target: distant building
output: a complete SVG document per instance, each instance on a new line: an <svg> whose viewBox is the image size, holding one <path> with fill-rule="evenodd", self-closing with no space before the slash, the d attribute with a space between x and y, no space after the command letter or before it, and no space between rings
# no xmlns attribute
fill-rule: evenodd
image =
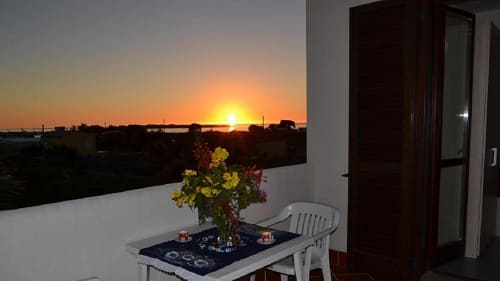
<svg viewBox="0 0 500 281"><path fill-rule="evenodd" d="M54 128L54 132L60 134L65 132L66 130L64 126L57 126L55 127Z"/></svg>
<svg viewBox="0 0 500 281"><path fill-rule="evenodd" d="M191 124L188 128L188 131L191 133L201 133L202 131L202 126L200 124L195 123Z"/></svg>
<svg viewBox="0 0 500 281"><path fill-rule="evenodd" d="M270 124L268 128L268 129L275 132L287 132L294 131L298 130L296 128L295 122L291 120L281 120L279 124Z"/></svg>
<svg viewBox="0 0 500 281"><path fill-rule="evenodd" d="M279 126L279 127L288 129L289 130L295 130L296 128L295 122L291 120L281 120Z"/></svg>
<svg viewBox="0 0 500 281"><path fill-rule="evenodd" d="M249 126L248 131L252 134L260 134L265 132L265 128L263 126L253 125L253 124Z"/></svg>

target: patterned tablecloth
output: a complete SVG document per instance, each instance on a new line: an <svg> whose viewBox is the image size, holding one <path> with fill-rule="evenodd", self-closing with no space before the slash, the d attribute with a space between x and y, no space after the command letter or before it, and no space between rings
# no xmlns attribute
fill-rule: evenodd
<svg viewBox="0 0 500 281"><path fill-rule="evenodd" d="M190 235L190 239L186 242L182 242L175 240L168 241L139 250L138 262L149 265L166 272L175 274L184 279L191 281L196 281L203 280L203 276L235 262L299 236L298 234L272 229L262 227L255 225L241 222L240 227L240 231L241 241L238 247L222 245L217 242L217 231L215 227L201 232ZM270 243L262 243L260 237L262 231L271 231L275 240Z"/></svg>

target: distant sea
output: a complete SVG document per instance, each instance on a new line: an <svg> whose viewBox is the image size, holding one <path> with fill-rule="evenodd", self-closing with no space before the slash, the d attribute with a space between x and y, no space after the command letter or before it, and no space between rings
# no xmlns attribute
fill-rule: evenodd
<svg viewBox="0 0 500 281"><path fill-rule="evenodd" d="M251 124L236 124L235 126L223 125L216 125L212 126L208 125L202 125L202 132L215 131L221 132L242 131L248 131L248 129ZM165 128L156 128L148 129L148 132L154 132L177 133L183 133L188 132L188 128L187 127ZM3 132L17 132L38 133L42 133L42 128L14 128L10 129L0 129L0 133ZM307 128L307 123L296 123L296 128ZM53 132L56 128L44 128L43 131L46 132ZM271 124L263 124L266 128ZM262 126L262 124L255 124L253 125ZM66 131L70 129L70 127L66 127Z"/></svg>
<svg viewBox="0 0 500 281"><path fill-rule="evenodd" d="M235 126L223 125L212 126L208 125L202 125L202 132L207 132L212 131L223 132L240 131L244 131L242 132L248 131L249 126L253 124L236 124ZM159 131L169 133L183 133L188 132L188 128L164 128L160 129L148 129L148 131L152 132L156 132ZM296 127L299 128L305 128L307 127L307 123L296 123ZM267 128L270 124L263 125ZM252 125L263 126L260 124L261 125L254 124Z"/></svg>

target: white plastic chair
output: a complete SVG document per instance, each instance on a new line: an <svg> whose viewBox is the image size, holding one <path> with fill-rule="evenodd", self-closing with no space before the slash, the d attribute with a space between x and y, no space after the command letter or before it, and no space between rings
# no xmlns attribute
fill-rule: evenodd
<svg viewBox="0 0 500 281"><path fill-rule="evenodd" d="M286 220L290 217L289 231L295 233L304 235L318 237L314 246L313 246L310 264L305 264L305 280L309 281L309 271L313 269L322 268L323 280L327 281L331 281L331 276L329 258L329 249L330 235L337 229L340 219L340 211L335 207L320 203L314 202L294 202L287 206L276 216L257 223L262 226L270 226ZM267 269L281 274L281 280L284 281L288 280L288 275L295 275L293 257L289 257L270 266ZM255 275L251 275L251 281L255 281Z"/></svg>

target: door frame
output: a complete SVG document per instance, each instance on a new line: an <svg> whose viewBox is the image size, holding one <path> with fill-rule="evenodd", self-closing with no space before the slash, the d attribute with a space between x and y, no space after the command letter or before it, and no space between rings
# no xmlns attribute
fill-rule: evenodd
<svg viewBox="0 0 500 281"><path fill-rule="evenodd" d="M439 207L440 174L441 170L441 136L442 126L441 122L443 99L444 52L445 20L447 11L450 11L455 13L472 19L472 29L475 33L475 15L470 13L450 7L445 3L438 3L435 8L434 45L434 63L433 63L435 78L433 85L433 91L435 94L433 100L432 116L435 121L431 126L432 150L428 200L429 204L427 243L429 251L428 256L429 267L432 267L440 263L453 257L462 257L465 250L466 241L468 234L466 230L467 225L468 209L469 178L468 175L470 167L470 147L471 125L473 119L472 98L473 94L472 90L474 78L473 74L474 52L474 33L472 37L472 63L470 64L471 82L470 94L468 102L469 106L469 123L466 129L467 130L466 147L468 147L468 153L464 157L464 167L467 172L464 179L465 188L466 188L464 203L465 212L463 230L464 237L463 241L449 245L440 247L437 245L438 229Z"/></svg>
<svg viewBox="0 0 500 281"><path fill-rule="evenodd" d="M470 126L470 148L468 190L467 198L468 197L466 214L467 220L466 231L465 252L464 257L477 258L480 252L481 219L482 211L483 175L485 156L484 154L486 138L486 118L485 114L487 106L487 102L489 71L490 25L492 19L492 15L487 13L481 13L476 15L475 22L474 56L473 67L472 110ZM465 2L470 2L470 0L438 0L436 5L446 5L457 4Z"/></svg>
<svg viewBox="0 0 500 281"><path fill-rule="evenodd" d="M477 258L480 253L480 245L483 192L483 184L485 155L484 152L486 143L486 116L488 91L489 69L490 39L490 31L491 15L480 15L476 17L476 33L474 57L473 88L473 94L472 111L476 113L473 116L471 124L471 137L470 152L473 157L470 158L469 179L469 186L474 187L469 189L469 197L467 213L468 224L466 229L467 233L465 257Z"/></svg>

